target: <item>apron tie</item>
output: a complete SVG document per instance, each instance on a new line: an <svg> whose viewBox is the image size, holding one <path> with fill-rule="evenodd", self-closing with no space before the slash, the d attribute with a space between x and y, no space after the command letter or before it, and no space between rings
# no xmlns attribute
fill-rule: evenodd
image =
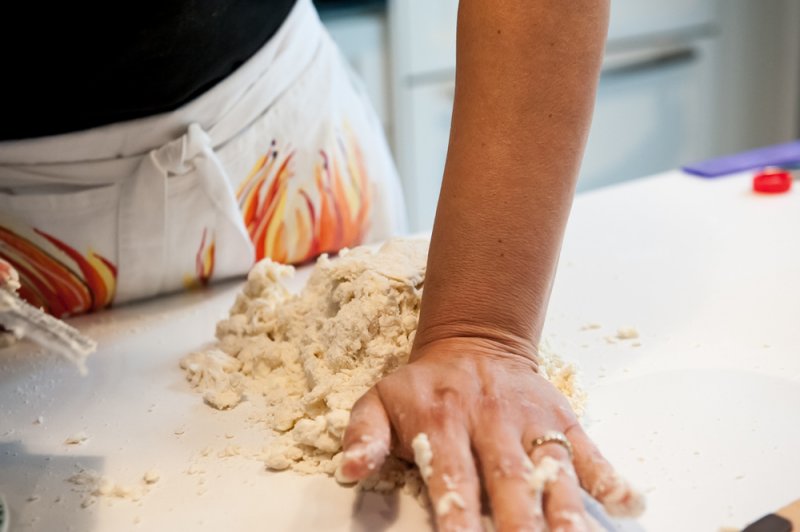
<svg viewBox="0 0 800 532"><path fill-rule="evenodd" d="M116 296L120 300L147 297L163 292L168 250L167 237L167 195L169 179L196 173L215 211L215 226L213 230L217 242L215 264L217 274L222 277L240 272L243 259L252 264L255 254L226 173L212 146L211 138L197 123L190 125L184 135L148 153L131 177L123 182L120 196L118 261L120 273Z"/></svg>

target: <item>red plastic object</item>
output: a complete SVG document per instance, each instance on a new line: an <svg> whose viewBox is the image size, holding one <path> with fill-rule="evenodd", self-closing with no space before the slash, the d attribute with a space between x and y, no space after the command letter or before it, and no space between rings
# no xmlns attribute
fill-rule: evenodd
<svg viewBox="0 0 800 532"><path fill-rule="evenodd" d="M793 178L791 173L779 168L766 168L754 176L753 181L753 191L761 193L774 194L787 192L791 187Z"/></svg>

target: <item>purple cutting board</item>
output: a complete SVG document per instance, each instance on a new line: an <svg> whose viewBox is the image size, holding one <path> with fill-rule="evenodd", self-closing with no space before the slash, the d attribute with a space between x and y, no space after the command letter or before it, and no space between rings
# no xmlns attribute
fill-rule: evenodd
<svg viewBox="0 0 800 532"><path fill-rule="evenodd" d="M713 178L747 170L766 167L767 166L792 167L800 164L800 140L787 143L764 147L744 152L692 164L682 167L685 172L705 178Z"/></svg>

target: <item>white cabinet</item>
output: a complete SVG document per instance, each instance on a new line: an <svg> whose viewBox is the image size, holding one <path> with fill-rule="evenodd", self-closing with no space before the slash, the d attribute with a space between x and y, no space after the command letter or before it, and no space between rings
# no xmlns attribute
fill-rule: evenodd
<svg viewBox="0 0 800 532"><path fill-rule="evenodd" d="M387 17L384 9L368 9L339 15L334 11L323 11L321 15L326 28L344 56L363 82L367 93L386 131L392 131L389 80L389 67L390 61L388 48L387 27Z"/></svg>
<svg viewBox="0 0 800 532"><path fill-rule="evenodd" d="M706 38L686 41L670 46L645 50L626 63L614 63L615 56L610 54L608 63L614 67L604 71L600 81L590 134L581 168L578 190L586 190L648 175L708 156L715 148L714 132L718 122L713 103L717 88L713 72L716 41Z"/></svg>
<svg viewBox="0 0 800 532"><path fill-rule="evenodd" d="M432 227L439 191L441 184L448 144L455 86L453 79L428 83L412 87L409 92L410 110L409 116L411 127L410 143L408 147L413 155L410 159L410 173L406 175L415 177L406 181L405 193L409 214L409 219L413 221L413 229L417 230Z"/></svg>
<svg viewBox="0 0 800 532"><path fill-rule="evenodd" d="M453 73L455 66L456 34L456 19L458 0L396 0L389 5L392 18L392 28L397 38L394 42L399 49L394 57L397 62L395 66L397 75L408 81L407 77L431 74Z"/></svg>
<svg viewBox="0 0 800 532"><path fill-rule="evenodd" d="M609 24L609 42L621 39L640 38L648 39L657 34L666 34L684 31L702 26L712 22L715 14L715 2L711 0L611 0L611 14Z"/></svg>
<svg viewBox="0 0 800 532"><path fill-rule="evenodd" d="M588 189L669 168L707 153L710 145L711 103L713 40L699 38L708 34L714 13L714 0L613 0L612 5L606 73L601 80L596 112L579 187ZM406 195L412 230L429 230L433 221L446 156L453 91L457 0L388 0L391 38L394 127L394 148Z"/></svg>
<svg viewBox="0 0 800 532"><path fill-rule="evenodd" d="M439 193L447 147L454 92L456 24L458 0L389 0L390 39L392 54L391 80L394 117L393 148L405 195L411 231L431 229Z"/></svg>
<svg viewBox="0 0 800 532"><path fill-rule="evenodd" d="M790 0L613 0L604 70L599 87L594 118L578 184L579 190L586 190L672 168L704 158L785 140L798 133L800 60L800 1ZM347 30L334 19L328 25L346 55L367 80L367 87L387 128L407 199L411 230L428 230L433 222L447 149L454 83L457 0L387 0L388 17L366 19ZM388 58L388 71L379 65L382 58Z"/></svg>

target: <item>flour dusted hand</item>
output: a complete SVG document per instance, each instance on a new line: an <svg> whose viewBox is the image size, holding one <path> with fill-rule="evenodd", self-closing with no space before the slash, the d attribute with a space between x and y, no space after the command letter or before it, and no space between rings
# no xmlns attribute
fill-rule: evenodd
<svg viewBox="0 0 800 532"><path fill-rule="evenodd" d="M496 531L557 530L582 531L603 530L584 509L579 483L614 515L636 516L645 508L643 498L616 474L584 432L565 396L539 372L535 357L521 357L500 342L476 337L448 338L413 348L411 362L380 381L358 401L352 412L351 423L345 435L342 474L355 480L367 476L387 458L390 441L394 455L417 463L430 496L439 530L481 530L481 490L488 494ZM534 439L554 431L562 432L573 443L574 459L561 445L549 444L531 448Z"/></svg>

